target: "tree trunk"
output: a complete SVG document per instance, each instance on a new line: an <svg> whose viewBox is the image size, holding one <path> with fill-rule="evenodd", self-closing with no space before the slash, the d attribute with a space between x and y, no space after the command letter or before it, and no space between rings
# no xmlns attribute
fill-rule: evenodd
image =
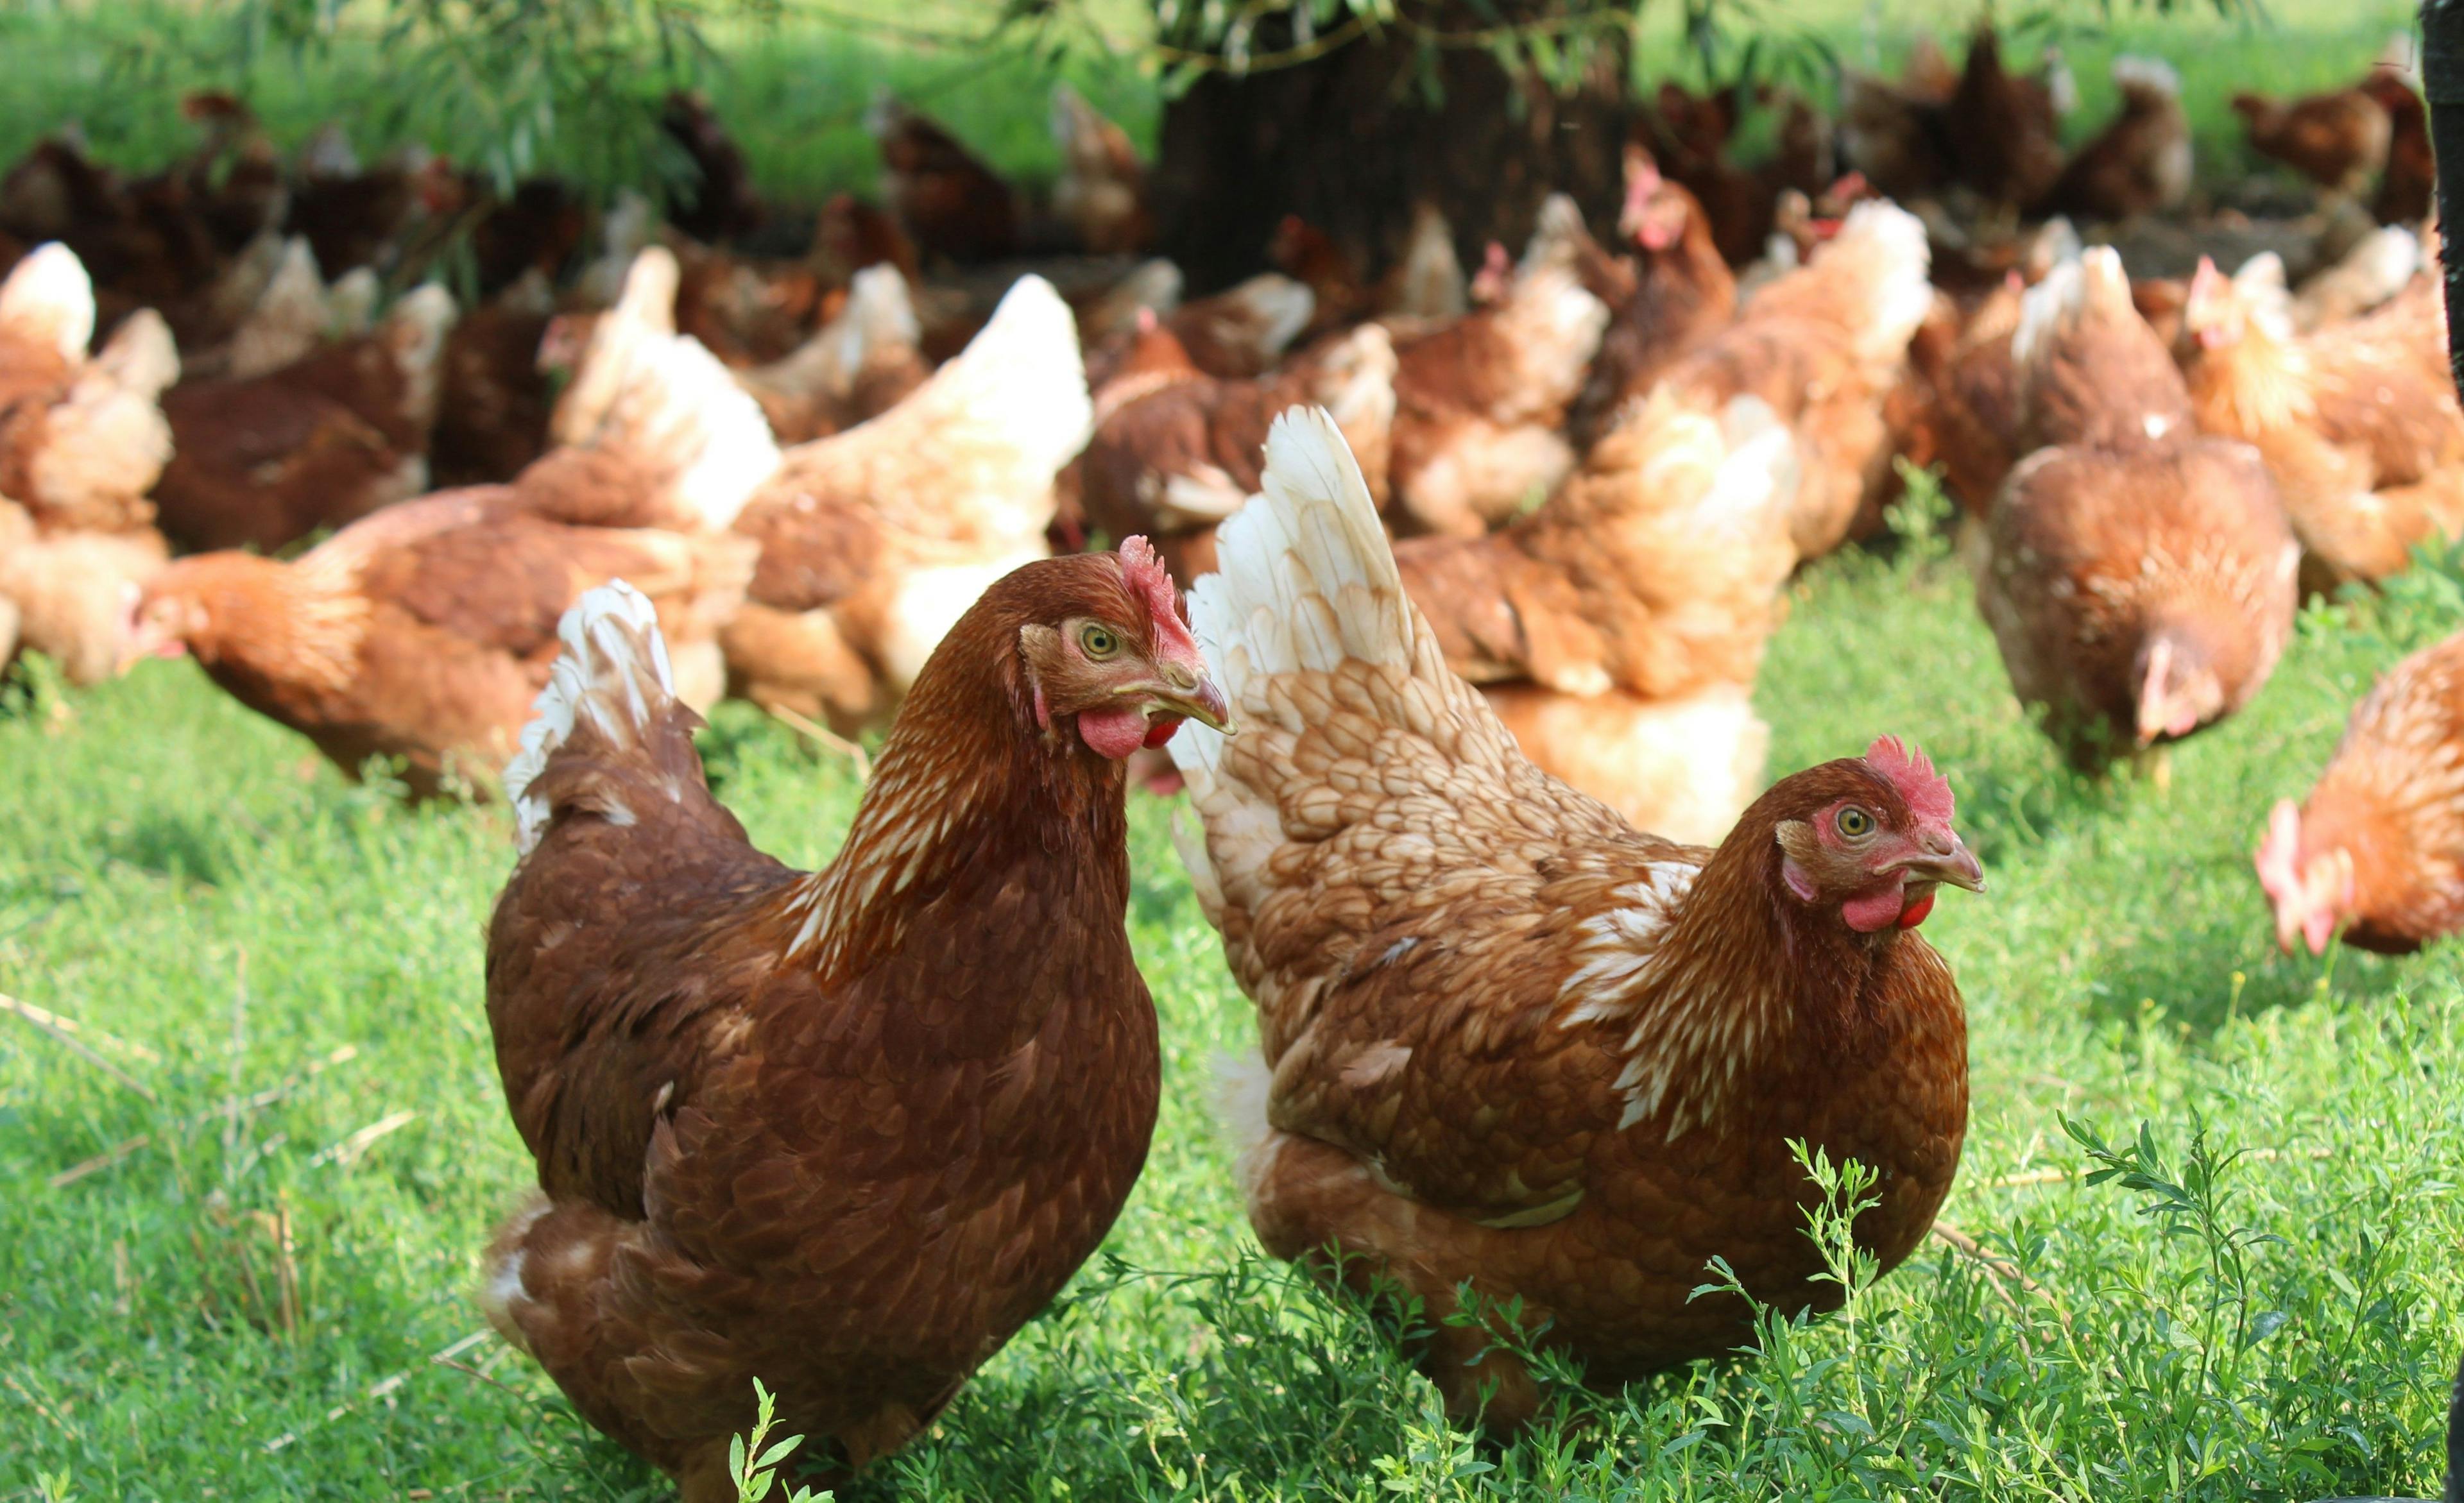
<svg viewBox="0 0 2464 1503"><path fill-rule="evenodd" d="M2464 235L2454 228L2464 223L2464 192L2457 191L2458 173L2450 169L2464 162L2464 0L2426 0L2421 11L2423 76L2436 164L2436 197L2442 234L2442 255L2452 366L2460 388L2464 388L2464 320L2457 317L2459 303L2464 303Z"/></svg>
<svg viewBox="0 0 2464 1503"><path fill-rule="evenodd" d="M1519 252L1542 201L1551 190L1572 193L1598 231L1612 227L1620 192L1621 148L1631 110L1623 84L1628 57L1620 41L1603 42L1574 94L1555 96L1535 76L1510 76L1488 52L1427 47L1391 33L1352 43L1311 62L1242 77L1210 74L1166 108L1154 185L1159 207L1160 249L1182 267L1191 294L1212 292L1264 268L1267 240L1285 215L1295 214L1331 237L1366 275L1375 276L1404 250L1415 203L1428 198L1447 215L1463 266L1474 269L1491 239ZM1261 26L1256 51L1289 45L1290 35ZM1467 7L1449 5L1444 11L1457 28L1475 25ZM1499 9L1517 20L1533 8L1507 4Z"/></svg>

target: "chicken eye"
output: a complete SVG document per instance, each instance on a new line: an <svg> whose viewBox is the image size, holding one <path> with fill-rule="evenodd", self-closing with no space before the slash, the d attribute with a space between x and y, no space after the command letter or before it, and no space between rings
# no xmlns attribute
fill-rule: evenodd
<svg viewBox="0 0 2464 1503"><path fill-rule="evenodd" d="M1103 661L1114 657L1120 650L1120 640L1114 632L1100 623L1090 622L1082 628L1079 640L1082 650L1090 660Z"/></svg>
<svg viewBox="0 0 2464 1503"><path fill-rule="evenodd" d="M1871 833L1875 827L1876 822L1872 815L1860 808L1852 806L1841 811L1837 817L1836 826L1842 837L1853 839L1860 839Z"/></svg>

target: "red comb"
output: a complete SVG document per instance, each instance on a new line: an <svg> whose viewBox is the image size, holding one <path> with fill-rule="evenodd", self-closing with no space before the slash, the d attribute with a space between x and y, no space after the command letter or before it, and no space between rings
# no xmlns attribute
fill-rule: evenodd
<svg viewBox="0 0 2464 1503"><path fill-rule="evenodd" d="M1878 737L1867 749L1864 759L1890 780L1913 814L1927 822L1950 823L1954 814L1953 793L1922 750L1913 749L1895 735Z"/></svg>
<svg viewBox="0 0 2464 1503"><path fill-rule="evenodd" d="M1126 582L1146 600L1158 646L1196 657L1199 649L1178 613L1178 598L1174 582L1156 552L1144 536L1131 536L1123 541L1117 551Z"/></svg>

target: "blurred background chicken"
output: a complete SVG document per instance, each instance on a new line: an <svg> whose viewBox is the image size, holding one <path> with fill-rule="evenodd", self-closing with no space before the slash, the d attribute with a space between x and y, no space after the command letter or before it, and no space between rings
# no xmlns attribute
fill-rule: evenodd
<svg viewBox="0 0 2464 1503"><path fill-rule="evenodd" d="M2189 291L2179 346L2198 423L2203 430L2253 444L2264 456L2305 553L2304 584L2320 590L2347 580L2376 580L2406 567L2410 548L2428 538L2464 536L2464 420L2446 360L2445 321L2435 280L2419 277L2394 300L2367 316L2297 335L2289 312L2263 283L2228 279L2203 261Z"/></svg>
<svg viewBox="0 0 2464 1503"><path fill-rule="evenodd" d="M338 527L428 490L429 437L437 417L442 349L457 316L453 300L443 289L429 284L406 297L367 333L323 345L264 374L181 382L165 393L161 404L172 429L173 453L154 495L165 534L185 548L277 550L318 530Z"/></svg>
<svg viewBox="0 0 2464 1503"><path fill-rule="evenodd" d="M92 684L115 673L126 648L129 618L141 586L164 564L167 551L146 496L171 451L171 432L157 403L179 371L176 350L162 319L145 311L127 318L98 355L88 353L97 314L91 283L76 253L55 242L30 252L0 284L0 600L7 600L11 628L0 652L0 668L23 647L42 651L58 662L72 684Z"/></svg>
<svg viewBox="0 0 2464 1503"><path fill-rule="evenodd" d="M729 673L739 693L847 731L881 721L895 708L942 637L991 581L1047 553L1056 473L1085 443L1092 415L1073 318L1050 285L1032 275L1018 281L976 340L894 407L842 433L786 450L733 524L761 550L748 602L724 634Z"/></svg>
<svg viewBox="0 0 2464 1503"><path fill-rule="evenodd" d="M2190 123L2180 100L2180 78L2172 68L2159 59L2124 55L2114 59L2111 76L2123 102L2114 120L2072 155L2041 203L2045 210L2090 220L2122 220L2180 207L2191 188L2193 164Z"/></svg>
<svg viewBox="0 0 2464 1503"><path fill-rule="evenodd" d="M2274 907L2278 944L2289 950L2298 936L2317 955L2334 936L2366 949L2402 954L2464 927L2464 632L2406 658L2382 677L2357 707L2321 776L2299 806L2287 799L2276 805L2255 860L2259 879Z"/></svg>
<svg viewBox="0 0 2464 1503"><path fill-rule="evenodd" d="M1475 537L1555 488L1572 469L1576 456L1563 434L1570 406L1581 391L1609 317L1609 309L1581 284L1578 237L1588 239L1573 201L1557 196L1544 204L1532 240L1500 301L1396 348L1394 431L1386 479L1402 512L1422 531Z"/></svg>
<svg viewBox="0 0 2464 1503"><path fill-rule="evenodd" d="M546 455L509 485L445 491L377 510L288 562L231 550L182 558L148 582L129 653L186 649L217 683L250 708L304 734L348 776L375 758L419 796L465 787L485 791L506 756L557 655L557 621L583 591L623 577L656 601L670 643L680 695L708 706L725 687L717 634L744 598L758 548L723 529L777 458L759 409L699 345L676 338L663 345L610 347L593 358L627 359L625 381L579 446Z"/></svg>
<svg viewBox="0 0 2464 1503"><path fill-rule="evenodd" d="M2285 100L2251 92L2236 93L2231 105L2242 120L2252 151L2286 166L2326 190L2348 197L2359 196L2387 161L2392 129L2387 111L2364 88L2348 88Z"/></svg>
<svg viewBox="0 0 2464 1503"><path fill-rule="evenodd" d="M2014 343L2023 443L2035 447L2009 474L1981 527L1968 534L1980 611L1992 629L2015 694L2043 712L2045 728L2075 765L2089 769L2193 731L2242 707L2262 686L2292 632L2299 553L2259 454L2245 444L2197 433L2187 388L2165 348L2136 312L2118 255L2096 247L2031 290Z"/></svg>

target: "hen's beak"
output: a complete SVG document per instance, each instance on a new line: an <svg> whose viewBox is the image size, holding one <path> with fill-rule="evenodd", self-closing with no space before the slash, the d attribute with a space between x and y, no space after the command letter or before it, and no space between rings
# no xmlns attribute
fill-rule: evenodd
<svg viewBox="0 0 2464 1503"><path fill-rule="evenodd" d="M1224 735L1235 734L1236 729L1226 697L1207 673L1177 662L1165 662L1158 664L1158 681L1146 686L1145 693L1152 702L1155 712L1178 715L1196 721Z"/></svg>
<svg viewBox="0 0 2464 1503"><path fill-rule="evenodd" d="M1947 851L1921 850L1900 863L1900 869L1907 881L1944 882L1973 892L1981 893L1986 890L1985 877L1979 860L1961 839L1952 836Z"/></svg>

